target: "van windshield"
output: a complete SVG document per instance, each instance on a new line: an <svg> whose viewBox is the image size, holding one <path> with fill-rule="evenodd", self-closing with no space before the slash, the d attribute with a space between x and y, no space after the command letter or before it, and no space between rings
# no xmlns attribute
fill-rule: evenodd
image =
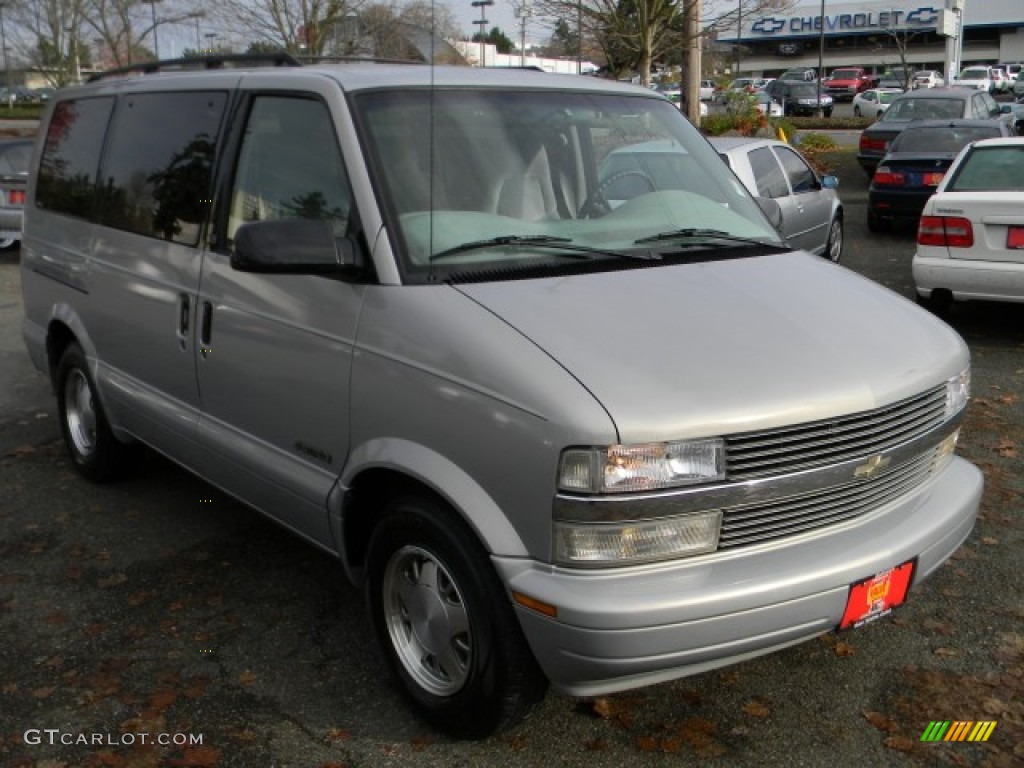
<svg viewBox="0 0 1024 768"><path fill-rule="evenodd" d="M551 90L455 89L368 92L355 97L359 126L373 159L374 182L386 212L389 235L407 279L438 279L438 272L528 268L596 261L627 264L658 249L737 248L752 241L776 247L781 241L757 205L707 142L671 103L656 97ZM694 233L665 243L636 242L671 232Z"/></svg>

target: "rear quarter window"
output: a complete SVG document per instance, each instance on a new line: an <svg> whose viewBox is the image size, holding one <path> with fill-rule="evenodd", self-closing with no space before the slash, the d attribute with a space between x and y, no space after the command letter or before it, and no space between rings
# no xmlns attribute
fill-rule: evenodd
<svg viewBox="0 0 1024 768"><path fill-rule="evenodd" d="M127 231L188 245L197 244L201 227L209 207L215 151L227 97L223 92L164 92L123 96L112 122L110 148L103 162L99 192L99 219L102 224Z"/></svg>
<svg viewBox="0 0 1024 768"><path fill-rule="evenodd" d="M62 101L56 104L48 126L37 179L36 196L37 207L76 217L89 218L94 206L96 177L104 138L114 102L112 96Z"/></svg>

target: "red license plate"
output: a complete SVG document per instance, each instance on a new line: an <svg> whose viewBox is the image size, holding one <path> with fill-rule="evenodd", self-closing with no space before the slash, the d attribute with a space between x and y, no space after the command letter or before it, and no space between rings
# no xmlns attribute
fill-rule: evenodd
<svg viewBox="0 0 1024 768"><path fill-rule="evenodd" d="M924 186L938 186L941 182L945 173L939 172L924 173Z"/></svg>
<svg viewBox="0 0 1024 768"><path fill-rule="evenodd" d="M846 607L838 629L858 628L891 613L892 609L905 601L912 579L916 563L916 558L900 565L855 583L850 586Z"/></svg>
<svg viewBox="0 0 1024 768"><path fill-rule="evenodd" d="M1007 241L1007 249L1024 249L1024 226L1008 226Z"/></svg>

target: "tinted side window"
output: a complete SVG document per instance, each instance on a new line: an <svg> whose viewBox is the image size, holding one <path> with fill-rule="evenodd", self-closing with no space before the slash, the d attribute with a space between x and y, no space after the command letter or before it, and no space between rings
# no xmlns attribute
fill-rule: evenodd
<svg viewBox="0 0 1024 768"><path fill-rule="evenodd" d="M815 190L817 187L815 174L801 157L794 151L784 147L777 147L776 151L788 178L794 194L798 194Z"/></svg>
<svg viewBox="0 0 1024 768"><path fill-rule="evenodd" d="M112 97L94 98L62 101L56 104L48 127L37 179L36 203L38 207L78 217L89 218L93 208L95 183L103 142L114 101Z"/></svg>
<svg viewBox="0 0 1024 768"><path fill-rule="evenodd" d="M790 193L783 171L770 148L762 147L749 152L749 157L759 195L763 197L776 198L785 197Z"/></svg>
<svg viewBox="0 0 1024 768"><path fill-rule="evenodd" d="M233 239L237 228L246 222L287 219L323 219L329 221L337 238L347 234L352 196L329 111L322 102L310 98L267 96L254 98L240 149L228 221L228 239Z"/></svg>
<svg viewBox="0 0 1024 768"><path fill-rule="evenodd" d="M123 97L113 120L110 148L104 161L100 187L100 222L116 228L189 245L197 243L211 194L211 177L218 132L227 98L226 94L218 92L184 92L130 95Z"/></svg>

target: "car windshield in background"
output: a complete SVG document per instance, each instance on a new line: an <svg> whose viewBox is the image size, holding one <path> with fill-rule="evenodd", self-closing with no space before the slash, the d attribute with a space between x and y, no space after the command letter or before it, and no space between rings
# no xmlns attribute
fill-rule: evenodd
<svg viewBox="0 0 1024 768"><path fill-rule="evenodd" d="M881 119L884 121L924 119L962 118L964 114L964 101L960 99L918 98L903 98L893 102L890 108L886 111Z"/></svg>
<svg viewBox="0 0 1024 768"><path fill-rule="evenodd" d="M979 147L972 149L959 167L954 178L949 181L946 187L946 192L999 191L1024 191L1024 146L1000 146L998 147Z"/></svg>
<svg viewBox="0 0 1024 768"><path fill-rule="evenodd" d="M880 91L878 94L879 103L884 104L890 104L897 96L902 95L902 93L893 91L892 92Z"/></svg>
<svg viewBox="0 0 1024 768"><path fill-rule="evenodd" d="M14 141L7 144L0 143L0 175L17 175L22 174L27 175L32 153L33 145L32 141Z"/></svg>
<svg viewBox="0 0 1024 768"><path fill-rule="evenodd" d="M970 80L977 79L984 79L989 77L989 70L986 68L977 68L975 69L965 69L961 74L960 79L966 79Z"/></svg>
<svg viewBox="0 0 1024 768"><path fill-rule="evenodd" d="M790 85L790 91L791 95L800 98L817 98L818 94L818 89L816 85L808 83L806 84Z"/></svg>
<svg viewBox="0 0 1024 768"><path fill-rule="evenodd" d="M832 79L839 80L850 80L859 78L859 70L853 69L849 69L847 70L837 70L832 73Z"/></svg>
<svg viewBox="0 0 1024 768"><path fill-rule="evenodd" d="M361 127L373 154L376 183L388 200L403 270L412 279L436 279L437 270L466 271L559 266L650 256L652 250L696 251L748 247L750 239L777 246L779 238L740 182L724 171L720 157L671 104L656 98L606 94L527 91L413 91L369 92L356 97ZM637 241L667 232L689 232L663 244L638 246ZM711 231L748 241L746 245L705 235Z"/></svg>
<svg viewBox="0 0 1024 768"><path fill-rule="evenodd" d="M891 152L956 153L969 143L988 138L994 138L1001 135L997 126L945 126L909 127L900 134L891 147Z"/></svg>

